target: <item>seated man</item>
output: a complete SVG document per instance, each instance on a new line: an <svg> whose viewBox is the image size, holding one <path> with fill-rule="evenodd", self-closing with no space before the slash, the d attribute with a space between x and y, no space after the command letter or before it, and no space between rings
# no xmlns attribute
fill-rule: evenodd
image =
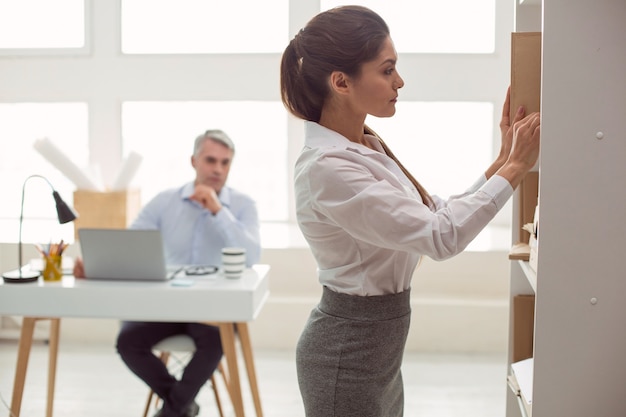
<svg viewBox="0 0 626 417"><path fill-rule="evenodd" d="M245 247L248 267L260 260L260 239L258 215L255 202L249 197L225 185L235 152L233 143L225 133L219 130L209 130L196 138L191 162L196 174L195 181L186 184L179 188L163 191L151 200L141 211L130 227L136 229L159 229L163 237L167 263L174 265L221 265L221 248L229 246ZM222 348L218 327L197 323L151 322L124 322L117 339L117 349L123 361L140 378L163 400L164 404L154 417L192 417L198 415L199 407L194 400L200 389L212 375L222 357ZM176 334L187 334L194 339L196 349L192 358L185 368L180 381L170 374L166 367L152 352L152 347L163 339ZM85 276L80 261L75 268L75 276Z"/></svg>

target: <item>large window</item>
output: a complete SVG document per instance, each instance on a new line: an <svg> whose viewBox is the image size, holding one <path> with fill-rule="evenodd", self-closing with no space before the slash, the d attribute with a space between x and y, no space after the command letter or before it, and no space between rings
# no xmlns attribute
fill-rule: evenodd
<svg viewBox="0 0 626 417"><path fill-rule="evenodd" d="M0 238L4 241L18 241L18 221L23 183L30 175L37 174L47 178L66 202L71 203L75 186L55 165L60 159L55 156L59 153L67 156L75 167L91 177L96 177L95 172L88 166L87 117L87 107L85 103L0 103L0 176L2 180L0 189L4 197L0 209ZM25 193L23 237L25 241L44 241L49 237L57 241L61 238L72 241L74 232L70 225L59 226L51 190L43 180L33 179L26 184ZM47 145L35 147L38 142Z"/></svg>
<svg viewBox="0 0 626 417"><path fill-rule="evenodd" d="M401 53L490 53L494 52L495 42L495 0L392 0L362 0L350 3L358 4L371 8L381 15L389 25L391 34L397 50ZM323 11L347 3L339 0L321 0L321 7Z"/></svg>
<svg viewBox="0 0 626 417"><path fill-rule="evenodd" d="M104 188L112 183L129 152L138 152L143 158L131 186L140 188L143 203L164 187L179 185L193 177L189 162L193 139L205 129L220 128L233 137L238 149L229 183L257 199L262 222L263 245L280 246L302 243L295 226L292 168L302 145L303 125L288 115L279 100L279 69L281 53L291 38L317 12L340 4L331 0L237 0L222 2L199 0L116 0L0 1L0 176L0 191L5 197L0 212L0 242L16 241L21 185L28 175L42 172L69 201L76 186L32 147L35 140L46 136ZM355 1L379 12L388 23L399 55L399 69L406 83L400 94L396 115L389 119L369 118L367 122L387 141L397 155L430 192L445 196L462 191L485 169L497 150L500 108L509 80L508 53L513 7L494 0L397 0ZM27 216L54 224L54 210L46 206L46 194ZM48 236L39 235L27 238L40 241ZM39 198L34 190L28 199ZM500 217L506 226L509 215Z"/></svg>
<svg viewBox="0 0 626 417"><path fill-rule="evenodd" d="M58 49L73 48L83 48L86 43L85 21L86 9L84 0L21 0L17 1L3 0L0 4L0 49L17 50L37 50L42 53L51 48L57 50L53 53L59 53Z"/></svg>
<svg viewBox="0 0 626 417"><path fill-rule="evenodd" d="M279 52L283 49L288 26L288 0L247 0L225 1L187 0L123 0L121 17L122 21L122 52L130 54L152 54L251 53Z"/></svg>
<svg viewBox="0 0 626 417"><path fill-rule="evenodd" d="M195 174L190 162L194 139L208 129L223 129L235 143L236 153L229 176L228 184L250 195L258 202L259 216L266 221L287 221L288 217L286 153L287 143L286 115L280 102L236 102L126 102L122 108L122 131L125 154L131 151L139 153L144 159L133 184L140 186L143 200L147 200L166 187L176 187L194 179Z"/></svg>

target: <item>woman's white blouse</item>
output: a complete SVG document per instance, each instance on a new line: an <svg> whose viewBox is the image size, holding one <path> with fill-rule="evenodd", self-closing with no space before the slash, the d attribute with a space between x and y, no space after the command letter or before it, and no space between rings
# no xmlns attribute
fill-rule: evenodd
<svg viewBox="0 0 626 417"><path fill-rule="evenodd" d="M341 135L314 122L305 122L305 145L295 166L295 188L297 217L300 228L317 262L320 283L335 291L356 295L380 295L401 292L409 288L413 272L421 256L442 260L462 252L503 206L513 193L512 187L504 178L495 175L488 180L483 176L463 194L451 197L446 201L433 196L436 206L434 211L423 204L418 192L392 159L385 155L377 139L371 135L367 138L376 146L378 152L351 141Z"/></svg>

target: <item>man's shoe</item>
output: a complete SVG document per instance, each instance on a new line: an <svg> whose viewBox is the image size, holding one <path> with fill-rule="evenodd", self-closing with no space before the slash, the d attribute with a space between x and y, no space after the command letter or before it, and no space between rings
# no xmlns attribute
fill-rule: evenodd
<svg viewBox="0 0 626 417"><path fill-rule="evenodd" d="M199 413L199 405L194 401L189 405L179 417L196 417ZM165 406L156 412L153 417L168 417L172 416L171 412L167 410Z"/></svg>
<svg viewBox="0 0 626 417"><path fill-rule="evenodd" d="M199 406L194 400L187 408L184 413L182 417L196 417L199 413Z"/></svg>
<svg viewBox="0 0 626 417"><path fill-rule="evenodd" d="M153 417L176 417L176 414L171 411L173 410L169 409L166 405L162 405L164 406L156 412ZM187 414L183 414L183 415L179 417L183 417Z"/></svg>

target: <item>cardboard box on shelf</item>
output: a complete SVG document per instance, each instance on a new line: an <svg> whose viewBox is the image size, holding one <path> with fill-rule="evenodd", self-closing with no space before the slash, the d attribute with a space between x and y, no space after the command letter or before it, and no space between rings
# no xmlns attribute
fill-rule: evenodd
<svg viewBox="0 0 626 417"><path fill-rule="evenodd" d="M512 361L515 362L529 358L533 356L534 334L534 322L535 296L532 294L521 294L513 297L513 342Z"/></svg>
<svg viewBox="0 0 626 417"><path fill-rule="evenodd" d="M519 232L519 242L529 242L530 235L527 231L522 229L523 225L534 222L535 211L538 203L539 173L538 171L531 171L526 174L519 187L519 223L520 227Z"/></svg>
<svg viewBox="0 0 626 417"><path fill-rule="evenodd" d="M78 228L103 228L122 229L127 227L135 218L139 212L141 204L140 199L140 192L137 188L121 191L102 192L86 190L76 190L74 193L74 208L79 216L74 222L75 239L78 239Z"/></svg>
<svg viewBox="0 0 626 417"><path fill-rule="evenodd" d="M541 32L512 32L511 37L511 71L510 94L510 118L512 122L519 107L523 105L527 113L540 111L541 103L541 94L542 36ZM519 197L518 219L519 231L518 238L509 254L509 259L529 261L530 255L530 249L528 245L530 234L521 227L533 221L534 209L537 205L539 176L539 171L531 171L523 179L518 189Z"/></svg>

